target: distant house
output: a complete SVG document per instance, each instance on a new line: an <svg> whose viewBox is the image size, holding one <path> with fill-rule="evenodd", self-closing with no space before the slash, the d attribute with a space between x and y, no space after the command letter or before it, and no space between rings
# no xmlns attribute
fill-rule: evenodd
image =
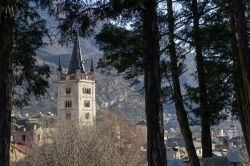
<svg viewBox="0 0 250 166"><path fill-rule="evenodd" d="M188 159L188 155L186 149L185 143L183 139L184 138L170 138L165 142L167 149L167 155L169 159ZM202 157L202 148L201 143L197 141L193 141L196 151L197 156L200 158Z"/></svg>
<svg viewBox="0 0 250 166"><path fill-rule="evenodd" d="M247 165L247 164L249 161L247 157L247 155L237 151L230 151L227 155L228 161L230 162L231 166L243 166Z"/></svg>
<svg viewBox="0 0 250 166"><path fill-rule="evenodd" d="M229 149L232 150L236 148L243 148L245 145L245 141L243 137L235 137L229 140Z"/></svg>
<svg viewBox="0 0 250 166"><path fill-rule="evenodd" d="M182 159L187 158L187 154L185 146L185 144L182 138L170 138L166 141L165 142L167 150L167 156L169 160Z"/></svg>
<svg viewBox="0 0 250 166"><path fill-rule="evenodd" d="M233 125L225 129L225 133L229 138L230 139L231 139L238 136L238 132L236 126Z"/></svg>
<svg viewBox="0 0 250 166"><path fill-rule="evenodd" d="M229 137L229 139L230 139L237 136L237 131L235 126L229 126L231 127L222 128L224 129L219 128L212 130L212 137L216 138L219 137Z"/></svg>
<svg viewBox="0 0 250 166"><path fill-rule="evenodd" d="M195 141L193 141L196 151L197 156L200 158L202 157L202 147L201 142Z"/></svg>
<svg viewBox="0 0 250 166"><path fill-rule="evenodd" d="M12 128L11 135L11 142L19 144L28 145L26 146L35 145L41 146L42 144L43 128L37 124L27 124L27 125L15 127L16 128ZM11 125L14 126L14 124Z"/></svg>
<svg viewBox="0 0 250 166"><path fill-rule="evenodd" d="M52 127L55 121L55 119L54 115L39 115L31 118L25 119L27 118L18 118L14 117L15 121L11 124L11 143L16 144L30 146L40 146L44 144L45 143L51 143L52 139L51 138L52 131L53 129Z"/></svg>
<svg viewBox="0 0 250 166"><path fill-rule="evenodd" d="M27 146L19 144L12 144L11 142L10 149L10 153L9 151L10 157L10 161L13 162L18 162L22 160L26 157L27 150Z"/></svg>
<svg viewBox="0 0 250 166"><path fill-rule="evenodd" d="M225 134L224 130L220 129L212 131L211 132L212 137L216 138L219 137L225 136Z"/></svg>

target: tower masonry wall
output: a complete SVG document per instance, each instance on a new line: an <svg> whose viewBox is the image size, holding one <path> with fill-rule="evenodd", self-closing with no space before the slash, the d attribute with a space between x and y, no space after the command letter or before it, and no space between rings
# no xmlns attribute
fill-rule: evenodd
<svg viewBox="0 0 250 166"><path fill-rule="evenodd" d="M81 126L84 125L92 125L95 123L96 117L96 110L95 87L95 79L93 74L81 74L77 71L76 74L61 74L59 75L58 86L58 117L59 121L63 121L71 119L72 120L78 121L78 122Z"/></svg>

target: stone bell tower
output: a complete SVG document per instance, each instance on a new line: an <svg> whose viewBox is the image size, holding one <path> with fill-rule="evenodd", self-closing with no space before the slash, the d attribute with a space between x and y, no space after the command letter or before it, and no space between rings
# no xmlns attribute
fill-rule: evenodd
<svg viewBox="0 0 250 166"><path fill-rule="evenodd" d="M59 73L58 80L58 118L60 122L74 121L78 122L80 126L85 126L94 125L96 118L96 111L95 88L95 81L93 61L91 57L91 68L88 73L84 67L84 62L82 58L82 54L80 48L79 37L78 33L75 39L71 58L69 68L67 73L63 73L60 63L60 56L59 59L59 65L58 69Z"/></svg>

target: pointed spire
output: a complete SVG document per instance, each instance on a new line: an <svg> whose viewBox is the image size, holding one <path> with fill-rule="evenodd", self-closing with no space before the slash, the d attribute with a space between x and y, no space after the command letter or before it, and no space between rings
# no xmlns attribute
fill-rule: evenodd
<svg viewBox="0 0 250 166"><path fill-rule="evenodd" d="M93 73L94 72L94 68L93 59L91 56L91 67L90 71Z"/></svg>
<svg viewBox="0 0 250 166"><path fill-rule="evenodd" d="M59 54L58 65L58 71L61 72L62 72L61 61L60 56Z"/></svg>
<svg viewBox="0 0 250 166"><path fill-rule="evenodd" d="M68 71L68 74L76 73L76 70L80 70L81 73L84 73L85 71L83 64L81 51L80 47L79 36L78 31L74 42L74 43L71 59Z"/></svg>

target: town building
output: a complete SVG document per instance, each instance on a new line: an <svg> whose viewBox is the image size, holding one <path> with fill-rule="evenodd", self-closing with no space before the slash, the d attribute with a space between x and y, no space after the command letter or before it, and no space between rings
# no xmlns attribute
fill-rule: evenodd
<svg viewBox="0 0 250 166"><path fill-rule="evenodd" d="M50 143L52 142L51 133L52 135L54 129L53 127L56 121L56 117L52 114L47 113L49 114L41 114L33 116L27 117L18 117L12 116L11 131L11 136L10 140L13 145L24 145L28 147L37 146L41 146L46 143Z"/></svg>
<svg viewBox="0 0 250 166"><path fill-rule="evenodd" d="M43 130L43 128L37 124L34 124L30 123L22 126L18 126L15 124L11 124L12 129L11 132L11 142L28 146L34 145L39 146L41 146L42 142Z"/></svg>
<svg viewBox="0 0 250 166"><path fill-rule="evenodd" d="M67 73L63 73L60 63L60 58L59 61L59 65L58 69L59 73L58 80L58 114L57 112L59 123L63 123L63 122L72 120L75 122L79 123L80 126L86 126L93 125L96 120L96 110L95 87L95 81L93 61L91 57L91 67L90 71L86 71L84 66L84 62L82 56L80 45L79 37L78 33L75 39L71 58L69 67Z"/></svg>

